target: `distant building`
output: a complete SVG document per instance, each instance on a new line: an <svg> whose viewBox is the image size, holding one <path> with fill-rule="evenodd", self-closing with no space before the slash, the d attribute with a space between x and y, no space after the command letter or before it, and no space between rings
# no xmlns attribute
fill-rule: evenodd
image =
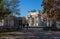
<svg viewBox="0 0 60 39"><path fill-rule="evenodd" d="M20 26L20 23L21 17L9 16L5 16L4 19L4 26Z"/></svg>
<svg viewBox="0 0 60 39"><path fill-rule="evenodd" d="M12 16L5 16L4 19L4 26L14 26L14 17Z"/></svg>
<svg viewBox="0 0 60 39"><path fill-rule="evenodd" d="M25 17L21 17L21 20L22 24L26 24L27 22Z"/></svg>
<svg viewBox="0 0 60 39"><path fill-rule="evenodd" d="M5 16L4 19L4 26L13 27L23 26L21 25L25 23L26 25L26 18L24 17L19 17L8 15L10 16Z"/></svg>
<svg viewBox="0 0 60 39"><path fill-rule="evenodd" d="M2 20L4 19L0 20L0 26L3 26L4 24L4 20Z"/></svg>
<svg viewBox="0 0 60 39"><path fill-rule="evenodd" d="M41 15L40 11L29 11L28 14L28 20L29 26L40 26L41 24Z"/></svg>

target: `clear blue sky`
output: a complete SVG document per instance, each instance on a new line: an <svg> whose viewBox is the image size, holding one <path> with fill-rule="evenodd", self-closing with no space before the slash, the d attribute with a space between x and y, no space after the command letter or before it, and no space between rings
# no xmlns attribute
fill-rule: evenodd
<svg viewBox="0 0 60 39"><path fill-rule="evenodd" d="M27 17L28 11L36 9L37 10L42 10L43 9L41 5L42 4L42 0L21 0L20 5L20 10L21 16L23 16Z"/></svg>

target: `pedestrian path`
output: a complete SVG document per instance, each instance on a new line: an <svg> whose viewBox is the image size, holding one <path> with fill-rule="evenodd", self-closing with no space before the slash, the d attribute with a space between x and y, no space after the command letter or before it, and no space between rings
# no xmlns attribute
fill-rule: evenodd
<svg viewBox="0 0 60 39"><path fill-rule="evenodd" d="M39 28L29 28L27 32L26 30L24 31L23 31L19 32L21 31L10 32L4 33L0 33L0 39L60 39L60 31L43 31Z"/></svg>

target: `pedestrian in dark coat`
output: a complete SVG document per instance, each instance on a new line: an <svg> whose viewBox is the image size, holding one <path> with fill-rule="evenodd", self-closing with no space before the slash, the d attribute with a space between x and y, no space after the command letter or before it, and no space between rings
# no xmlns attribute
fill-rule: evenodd
<svg viewBox="0 0 60 39"><path fill-rule="evenodd" d="M29 24L27 22L26 26L27 24L27 32L28 30Z"/></svg>
<svg viewBox="0 0 60 39"><path fill-rule="evenodd" d="M25 28L25 24L23 24L23 28Z"/></svg>

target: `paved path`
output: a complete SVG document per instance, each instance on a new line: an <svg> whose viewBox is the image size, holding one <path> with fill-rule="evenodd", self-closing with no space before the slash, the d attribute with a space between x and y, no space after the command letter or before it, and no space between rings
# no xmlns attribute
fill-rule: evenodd
<svg viewBox="0 0 60 39"><path fill-rule="evenodd" d="M18 32L19 31L13 32L1 33L0 34L0 39L60 39L60 31L42 31L42 29L38 28L29 28L27 32L27 29L26 31Z"/></svg>

